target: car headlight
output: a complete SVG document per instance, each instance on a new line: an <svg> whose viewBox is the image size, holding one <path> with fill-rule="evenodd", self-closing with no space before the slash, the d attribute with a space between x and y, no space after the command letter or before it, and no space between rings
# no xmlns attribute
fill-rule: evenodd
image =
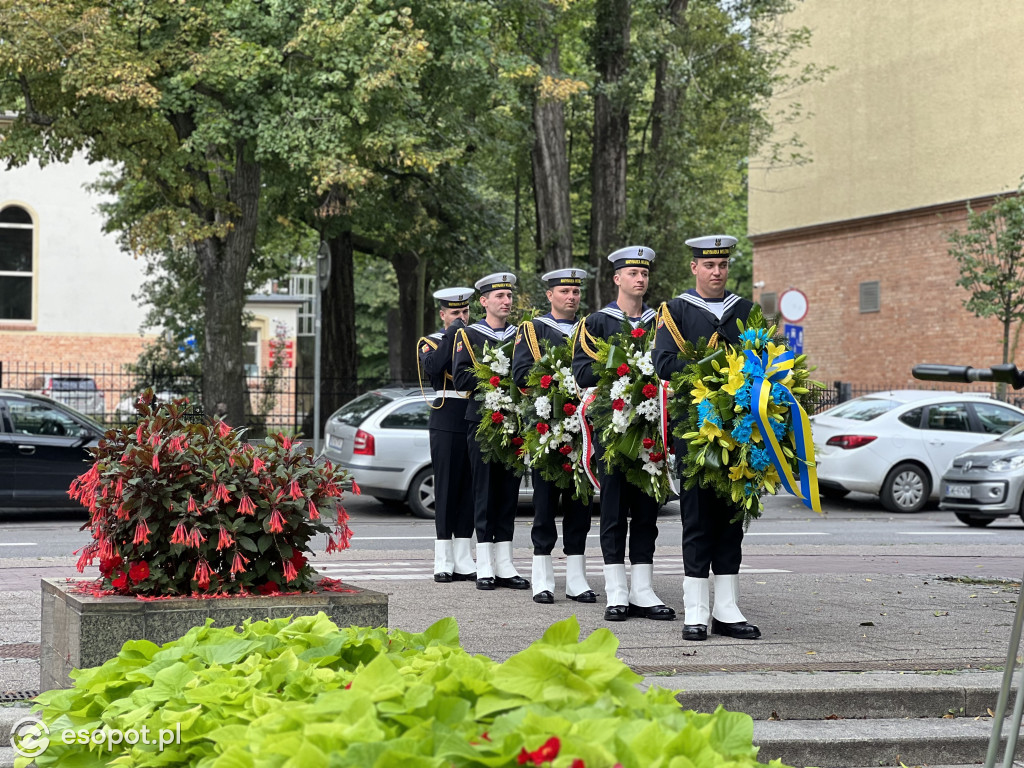
<svg viewBox="0 0 1024 768"><path fill-rule="evenodd" d="M1024 455L1018 455L1013 457L997 459L989 464L989 470L997 472L1005 472L1019 470L1024 468Z"/></svg>

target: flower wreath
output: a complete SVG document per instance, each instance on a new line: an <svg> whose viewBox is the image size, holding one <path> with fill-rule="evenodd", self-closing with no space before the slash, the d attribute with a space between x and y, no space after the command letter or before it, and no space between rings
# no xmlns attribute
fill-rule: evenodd
<svg viewBox="0 0 1024 768"><path fill-rule="evenodd" d="M596 357L594 367L599 379L598 383L584 400L584 415L589 417L605 451L604 457L608 470L620 470L630 482L661 503L667 500L670 490L669 474L671 446L666 450L661 428L665 392L662 383L655 373L650 350L653 334L642 328L632 328L625 322L623 331L607 339L594 338ZM588 448L587 463L591 452Z"/></svg>
<svg viewBox="0 0 1024 768"><path fill-rule="evenodd" d="M776 334L776 325L766 329L760 309L755 307L745 323L737 319L741 344L720 347L701 338L696 346L687 341L680 356L692 361L685 370L672 375L671 388L676 394L669 403L669 415L678 423L673 433L688 442L682 473L687 490L697 485L713 488L719 496L736 504L745 525L761 515L763 493L776 494L780 485L819 513L820 507L810 426L805 410L813 406L813 389L825 386L811 378L805 355L795 355Z"/></svg>
<svg viewBox="0 0 1024 768"><path fill-rule="evenodd" d="M573 349L570 344L554 345L542 340L547 346L542 356L532 367L527 379L527 408L523 419L529 425L525 430L525 447L532 467L536 468L544 479L553 482L558 488L572 490L578 500L585 504L589 503L593 494L593 486L588 478L581 460L584 454L577 389L572 372Z"/></svg>
<svg viewBox="0 0 1024 768"><path fill-rule="evenodd" d="M479 360L474 363L474 372L478 381L475 397L481 404L481 420L476 432L476 438L481 448L482 459L486 462L499 461L520 475L524 472L523 447L524 441L521 435L521 412L523 408L519 391L513 384L510 371L513 341L498 344L487 341Z"/></svg>

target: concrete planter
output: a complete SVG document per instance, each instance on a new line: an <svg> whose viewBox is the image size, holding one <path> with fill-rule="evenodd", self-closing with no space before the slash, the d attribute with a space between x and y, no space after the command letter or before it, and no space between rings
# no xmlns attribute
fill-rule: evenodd
<svg viewBox="0 0 1024 768"><path fill-rule="evenodd" d="M145 639L161 644L177 639L193 627L202 625L207 618L213 618L217 626L237 625L248 619L258 620L315 614L322 611L339 626L388 626L388 599L387 594L345 585L351 592L322 592L287 595L205 599L182 597L151 601L121 596L92 597L72 591L80 579L42 579L40 690L70 687L72 682L68 676L72 669L96 666L117 655L126 640Z"/></svg>

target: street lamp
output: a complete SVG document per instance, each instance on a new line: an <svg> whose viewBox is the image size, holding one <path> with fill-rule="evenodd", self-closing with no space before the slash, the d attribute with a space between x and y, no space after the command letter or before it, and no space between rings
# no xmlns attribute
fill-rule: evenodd
<svg viewBox="0 0 1024 768"><path fill-rule="evenodd" d="M320 431L321 427L320 412L321 382L321 368L322 308L321 295L328 283L331 270L331 255L329 246L326 241L321 241L316 258L316 268L317 278L314 294L314 384L313 440L314 456L319 455L320 451Z"/></svg>

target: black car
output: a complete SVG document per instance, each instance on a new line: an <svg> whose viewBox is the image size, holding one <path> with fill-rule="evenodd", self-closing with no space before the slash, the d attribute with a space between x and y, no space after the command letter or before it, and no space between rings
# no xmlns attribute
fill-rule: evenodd
<svg viewBox="0 0 1024 768"><path fill-rule="evenodd" d="M81 507L79 503L69 498L68 489L73 479L88 469L88 447L96 444L104 432L104 428L86 415L44 396L13 390L0 390L0 509L7 510L53 509Z"/></svg>

